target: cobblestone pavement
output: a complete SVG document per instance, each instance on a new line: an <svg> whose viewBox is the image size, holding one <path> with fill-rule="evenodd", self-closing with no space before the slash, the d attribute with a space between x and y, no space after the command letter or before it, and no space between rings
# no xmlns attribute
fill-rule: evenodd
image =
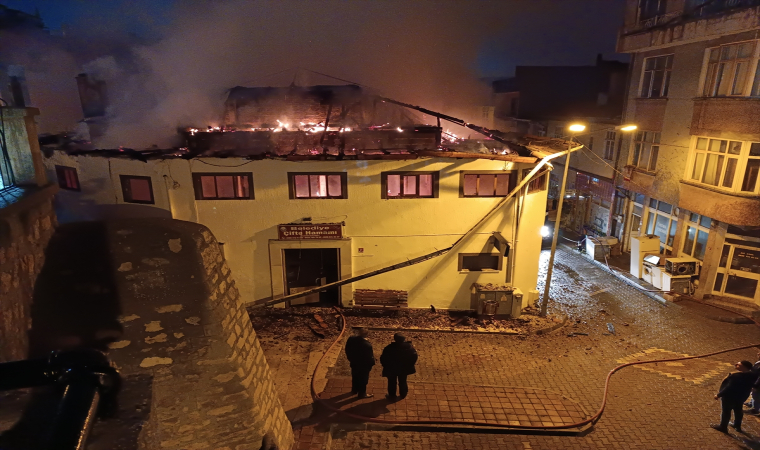
<svg viewBox="0 0 760 450"><path fill-rule="evenodd" d="M492 336L440 333L408 333L419 353L418 373L410 377L410 382L437 382L479 385L536 387L559 392L577 401L588 411L597 411L602 399L604 380L609 370L622 362L638 359L655 359L685 354L694 355L760 342L760 330L753 325L742 325L713 321L675 304L662 305L596 267L582 256L560 247L557 253L551 292L551 309L570 315L570 325L546 336ZM727 436L708 427L719 419L720 405L713 398L722 378L731 370L730 364L742 359L754 360L756 352L750 349L703 359L627 368L612 377L605 415L586 436L562 436L394 431L353 431L332 438L331 449L619 449L706 449L759 448L760 423L755 417L745 417L745 436L733 431ZM390 340L390 333L373 332L371 337L377 356ZM342 354L329 376L347 376L350 371ZM380 378L380 368L376 366L370 375L373 380ZM541 256L544 269L548 261L548 251ZM569 337L570 332L588 334ZM610 323L616 334L608 332Z"/></svg>
<svg viewBox="0 0 760 450"><path fill-rule="evenodd" d="M514 387L477 386L449 383L409 382L410 393L405 399L394 402L384 398L387 392L387 384L384 379L372 378L367 387L367 394L373 394L374 398L360 399L350 393L352 383L350 377L334 377L329 379L326 388L320 395L332 406L356 415L391 420L434 420L494 423L519 426L555 426L572 425L589 416L580 405L554 392L542 389ZM334 419L339 420L346 417L339 415Z"/></svg>

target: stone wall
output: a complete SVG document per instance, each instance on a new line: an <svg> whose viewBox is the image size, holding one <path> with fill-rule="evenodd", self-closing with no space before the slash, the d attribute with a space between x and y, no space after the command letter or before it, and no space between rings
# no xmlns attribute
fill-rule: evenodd
<svg viewBox="0 0 760 450"><path fill-rule="evenodd" d="M110 346L110 356L126 379L147 374L152 377L151 413L140 438L143 449L224 449L228 450L259 449L265 435L281 449L289 449L293 441L292 429L278 398L267 363L240 297L230 270L213 235L204 226L168 219L144 219L107 223L107 233L123 332Z"/></svg>
<svg viewBox="0 0 760 450"><path fill-rule="evenodd" d="M28 196L24 196L13 203L0 208L0 362L24 359L28 356L29 346L28 331L31 326L31 308L34 286L45 259L44 252L57 224L56 217L52 204L53 188L47 188Z"/></svg>

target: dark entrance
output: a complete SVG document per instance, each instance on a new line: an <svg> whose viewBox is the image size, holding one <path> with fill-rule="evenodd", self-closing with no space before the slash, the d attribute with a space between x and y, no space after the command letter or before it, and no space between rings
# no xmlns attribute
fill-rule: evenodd
<svg viewBox="0 0 760 450"><path fill-rule="evenodd" d="M339 281L340 277L339 268L339 248L317 248L315 249L285 249L284 253L287 290L289 294L300 292L311 288ZM315 303L326 305L339 305L340 287L335 287L322 292L291 301L291 305Z"/></svg>

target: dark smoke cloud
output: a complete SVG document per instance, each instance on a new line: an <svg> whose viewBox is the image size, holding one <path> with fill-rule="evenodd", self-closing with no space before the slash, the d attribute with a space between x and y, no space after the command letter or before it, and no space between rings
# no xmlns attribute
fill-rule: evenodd
<svg viewBox="0 0 760 450"><path fill-rule="evenodd" d="M33 99L43 110L43 128L53 131L72 126L81 116L73 77L84 69L108 82L110 126L106 135L96 144L102 147L171 145L176 126L218 124L226 90L235 86L283 86L295 81L298 85L344 83L310 72L316 71L372 87L385 95L477 122L476 107L487 103L489 86L481 81L477 61L495 50L518 63L525 59L525 46L532 46L530 55L548 51L525 40L525 35L531 35L555 52L564 48L561 37L579 27L562 17L580 3L593 14L593 6L622 2L617 0L409 1L294 1L258 2L238 0L206 1L175 1L170 22L156 22L139 7L141 2L124 2L116 17L90 16L73 25L67 38L35 43L37 55L44 54L45 63L26 68ZM141 29L150 31L138 40L124 25L124 15L140 22ZM15 51L12 57L30 64L31 52ZM551 16L552 30L543 29L540 14ZM597 48L588 51L587 59L576 63L591 63ZM532 28L520 21L523 16L536 21ZM0 60L8 60L7 53L0 45Z"/></svg>

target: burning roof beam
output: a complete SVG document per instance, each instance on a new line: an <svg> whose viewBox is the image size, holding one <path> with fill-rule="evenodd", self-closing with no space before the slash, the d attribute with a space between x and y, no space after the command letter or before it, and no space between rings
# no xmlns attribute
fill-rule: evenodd
<svg viewBox="0 0 760 450"><path fill-rule="evenodd" d="M522 155L518 149L522 147L522 146L514 142L500 137L494 134L493 132L498 130L490 130L484 127L468 123L463 120L427 109L417 106L401 102L385 97L378 97L379 100L407 108L419 111L425 114L433 116L476 131L490 138L507 146L509 149L514 151L522 156L531 156L529 155Z"/></svg>

